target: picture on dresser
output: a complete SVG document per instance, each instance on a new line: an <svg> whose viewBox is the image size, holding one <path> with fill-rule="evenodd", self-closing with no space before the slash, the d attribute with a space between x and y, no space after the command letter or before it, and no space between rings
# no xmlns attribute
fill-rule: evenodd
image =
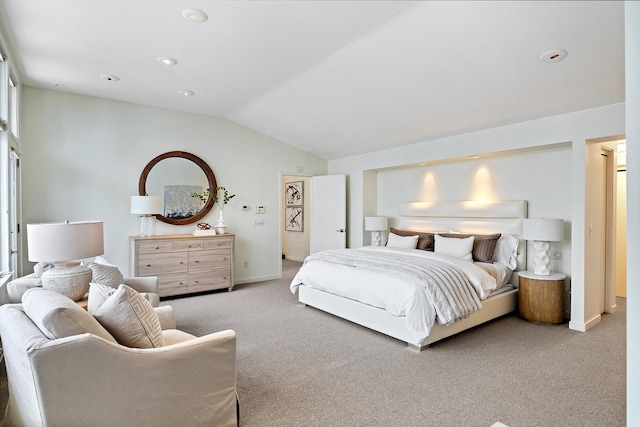
<svg viewBox="0 0 640 427"><path fill-rule="evenodd" d="M303 181L297 181L285 183L285 206L303 206Z"/></svg>
<svg viewBox="0 0 640 427"><path fill-rule="evenodd" d="M168 218L173 219L184 219L193 217L200 211L202 203L198 198L191 197L195 193L200 194L203 190L202 185L164 185L164 198L163 215Z"/></svg>
<svg viewBox="0 0 640 427"><path fill-rule="evenodd" d="M285 207L285 231L303 232L303 207Z"/></svg>

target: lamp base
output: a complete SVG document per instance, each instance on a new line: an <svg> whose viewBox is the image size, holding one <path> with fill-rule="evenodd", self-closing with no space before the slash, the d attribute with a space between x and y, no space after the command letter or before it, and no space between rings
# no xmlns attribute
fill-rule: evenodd
<svg viewBox="0 0 640 427"><path fill-rule="evenodd" d="M543 241L534 241L534 245L533 243L535 253L534 264L534 274L539 275L550 275L550 246L549 242Z"/></svg>
<svg viewBox="0 0 640 427"><path fill-rule="evenodd" d="M156 219L154 215L143 215L139 217L139 236L145 237L154 236L156 232Z"/></svg>
<svg viewBox="0 0 640 427"><path fill-rule="evenodd" d="M41 277L43 288L57 292L66 296L75 301L81 300L89 290L89 286L92 276L92 271L87 267L82 265L77 261L54 262L55 267L44 272Z"/></svg>
<svg viewBox="0 0 640 427"><path fill-rule="evenodd" d="M371 246L381 246L381 233L378 231L372 231L371 234Z"/></svg>

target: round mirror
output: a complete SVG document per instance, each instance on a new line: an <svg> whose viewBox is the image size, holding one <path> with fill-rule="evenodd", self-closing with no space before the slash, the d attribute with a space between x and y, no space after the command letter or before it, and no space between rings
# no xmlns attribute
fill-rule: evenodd
<svg viewBox="0 0 640 427"><path fill-rule="evenodd" d="M179 151L172 151L157 156L146 165L140 177L139 184L139 195L161 196L163 203L163 213L155 215L158 220L172 225L185 225L194 223L205 217L213 207L214 201L209 195L204 202L197 195L203 195L207 189L215 190L217 186L215 175L209 166L200 158L190 153Z"/></svg>

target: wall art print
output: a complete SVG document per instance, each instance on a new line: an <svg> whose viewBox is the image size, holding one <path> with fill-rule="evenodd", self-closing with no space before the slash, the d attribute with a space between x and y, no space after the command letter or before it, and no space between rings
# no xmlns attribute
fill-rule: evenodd
<svg viewBox="0 0 640 427"><path fill-rule="evenodd" d="M163 215L168 218L173 219L185 219L195 216L201 209L201 202L199 198L191 196L195 193L200 195L203 191L203 187L199 185L164 185L164 198Z"/></svg>
<svg viewBox="0 0 640 427"><path fill-rule="evenodd" d="M303 232L303 207L299 206L300 207L285 207L285 231Z"/></svg>
<svg viewBox="0 0 640 427"><path fill-rule="evenodd" d="M304 181L297 181L285 183L285 206L302 206L304 203L303 187Z"/></svg>

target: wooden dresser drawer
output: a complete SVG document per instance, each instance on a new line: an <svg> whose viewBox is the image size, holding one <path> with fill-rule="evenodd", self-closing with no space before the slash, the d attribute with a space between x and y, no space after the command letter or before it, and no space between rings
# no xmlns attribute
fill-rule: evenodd
<svg viewBox="0 0 640 427"><path fill-rule="evenodd" d="M158 281L159 295L162 296L179 295L188 293L188 279L185 279L185 274L168 274L164 275L158 275Z"/></svg>
<svg viewBox="0 0 640 427"><path fill-rule="evenodd" d="M163 253L159 254L153 254L139 255L138 260L138 276L156 276L169 273L186 273L188 270L189 259L188 261L188 253Z"/></svg>
<svg viewBox="0 0 640 427"><path fill-rule="evenodd" d="M198 252L189 253L189 271L193 271L217 269L219 268L228 267L231 260L231 251L228 249L221 249L217 250L209 250Z"/></svg>
<svg viewBox="0 0 640 427"><path fill-rule="evenodd" d="M188 275L188 287L189 293L200 292L209 290L227 288L231 287L231 272L229 268L225 269L221 269L216 271L215 275L210 272L190 273Z"/></svg>
<svg viewBox="0 0 640 427"><path fill-rule="evenodd" d="M139 243L138 248L138 254L148 254L159 253L172 252L172 246L173 246L171 241L159 241L157 242L143 242Z"/></svg>
<svg viewBox="0 0 640 427"><path fill-rule="evenodd" d="M231 238L219 238L217 239L206 239L203 241L204 245L204 249L211 249L226 248L231 249L233 244L233 242Z"/></svg>
<svg viewBox="0 0 640 427"><path fill-rule="evenodd" d="M204 243L203 240L189 239L183 240L177 240L173 241L173 252L186 251L199 251L203 250Z"/></svg>

